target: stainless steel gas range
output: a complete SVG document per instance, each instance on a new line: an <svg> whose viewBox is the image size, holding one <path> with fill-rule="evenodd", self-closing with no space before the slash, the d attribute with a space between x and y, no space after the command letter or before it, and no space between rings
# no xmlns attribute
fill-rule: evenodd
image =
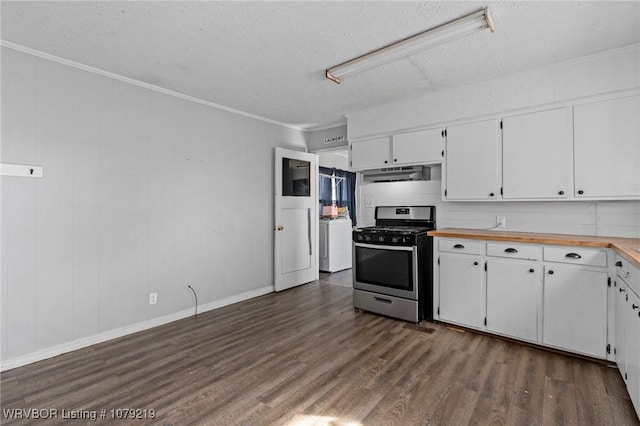
<svg viewBox="0 0 640 426"><path fill-rule="evenodd" d="M433 320L433 242L432 237L427 236L427 231L435 229L435 206L379 206L375 211L376 226L353 230L353 291L354 307L368 311L412 322L419 322L424 319Z"/></svg>

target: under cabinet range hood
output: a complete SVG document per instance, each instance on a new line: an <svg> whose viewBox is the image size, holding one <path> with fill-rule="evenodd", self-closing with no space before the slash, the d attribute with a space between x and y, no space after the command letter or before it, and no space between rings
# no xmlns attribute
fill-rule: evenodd
<svg viewBox="0 0 640 426"><path fill-rule="evenodd" d="M391 182L398 181L421 180L430 180L430 168L423 166L403 166L401 167L394 167L371 170L366 170L362 172L363 182Z"/></svg>

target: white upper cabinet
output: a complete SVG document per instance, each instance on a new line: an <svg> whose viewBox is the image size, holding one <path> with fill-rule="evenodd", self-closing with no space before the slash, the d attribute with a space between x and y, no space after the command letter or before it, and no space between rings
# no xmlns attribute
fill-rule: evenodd
<svg viewBox="0 0 640 426"><path fill-rule="evenodd" d="M424 164L438 162L442 160L441 151L442 153L442 129L432 129L427 130L398 134L392 136L392 145L393 163L417 163Z"/></svg>
<svg viewBox="0 0 640 426"><path fill-rule="evenodd" d="M572 152L570 132L571 118L569 107L553 109L503 118L502 152L503 188L503 199L512 199L567 198L572 190L570 181L572 158Z"/></svg>
<svg viewBox="0 0 640 426"><path fill-rule="evenodd" d="M447 127L446 140L445 169L446 180L445 198L449 200L492 200L497 199L500 191L499 119L488 120Z"/></svg>
<svg viewBox="0 0 640 426"><path fill-rule="evenodd" d="M351 149L350 153L351 157L350 162L350 168L354 170L362 170L385 167L389 167L389 163L391 154L390 141L392 140L388 137L383 138L379 138L361 141L351 143Z"/></svg>
<svg viewBox="0 0 640 426"><path fill-rule="evenodd" d="M355 170L362 170L391 167L405 165L413 165L438 163L442 161L442 128L397 134L387 137L355 141L351 143L351 158L350 169Z"/></svg>
<svg viewBox="0 0 640 426"><path fill-rule="evenodd" d="M636 95L627 97L574 106L575 191L575 198L640 198L640 96Z"/></svg>

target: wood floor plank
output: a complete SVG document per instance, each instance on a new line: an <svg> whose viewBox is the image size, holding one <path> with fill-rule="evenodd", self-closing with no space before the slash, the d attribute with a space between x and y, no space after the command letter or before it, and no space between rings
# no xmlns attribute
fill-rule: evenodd
<svg viewBox="0 0 640 426"><path fill-rule="evenodd" d="M542 424L575 426L579 425L576 405L575 388L574 384L569 382L550 377L546 377L544 387L545 398L543 404Z"/></svg>
<svg viewBox="0 0 640 426"><path fill-rule="evenodd" d="M412 324L353 309L350 270L335 276L323 274L321 280L283 292L269 294L2 373L0 377L0 402L3 409L48 407L62 409L84 408L90 410L125 408L155 409L158 418L125 422L119 424L214 425L382 425L447 425L488 424L527 425L581 424L640 425L617 370L566 355L535 349L505 340L433 323ZM27 419L14 422L2 417L1 424L32 424ZM57 424L53 422L38 422L33 424Z"/></svg>
<svg viewBox="0 0 640 426"><path fill-rule="evenodd" d="M514 392L508 412L506 424L516 424L537 425L542 424L542 416L544 399L545 363L544 353L538 350L522 347L520 354L520 360L517 371L513 391Z"/></svg>
<svg viewBox="0 0 640 426"><path fill-rule="evenodd" d="M575 379L576 401L578 419L579 423L583 424L588 421L605 424L613 419L608 399L604 398L600 401L597 395L606 395L606 388L602 376L603 369L608 367L592 364L582 364L580 365L573 365L573 374Z"/></svg>

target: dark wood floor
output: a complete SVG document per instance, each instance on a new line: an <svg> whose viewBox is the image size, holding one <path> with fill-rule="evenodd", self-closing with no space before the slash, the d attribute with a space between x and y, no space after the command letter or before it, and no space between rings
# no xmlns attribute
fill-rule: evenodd
<svg viewBox="0 0 640 426"><path fill-rule="evenodd" d="M478 334L457 331L440 324L412 324L353 310L349 271L331 275L322 274L320 281L276 294L270 294L176 322L3 373L1 377L1 408L51 408L61 410L107 410L107 419L96 423L112 423L110 410L122 408L155 409L156 419L130 420L129 424L358 425L639 425L618 371L611 367Z"/></svg>

